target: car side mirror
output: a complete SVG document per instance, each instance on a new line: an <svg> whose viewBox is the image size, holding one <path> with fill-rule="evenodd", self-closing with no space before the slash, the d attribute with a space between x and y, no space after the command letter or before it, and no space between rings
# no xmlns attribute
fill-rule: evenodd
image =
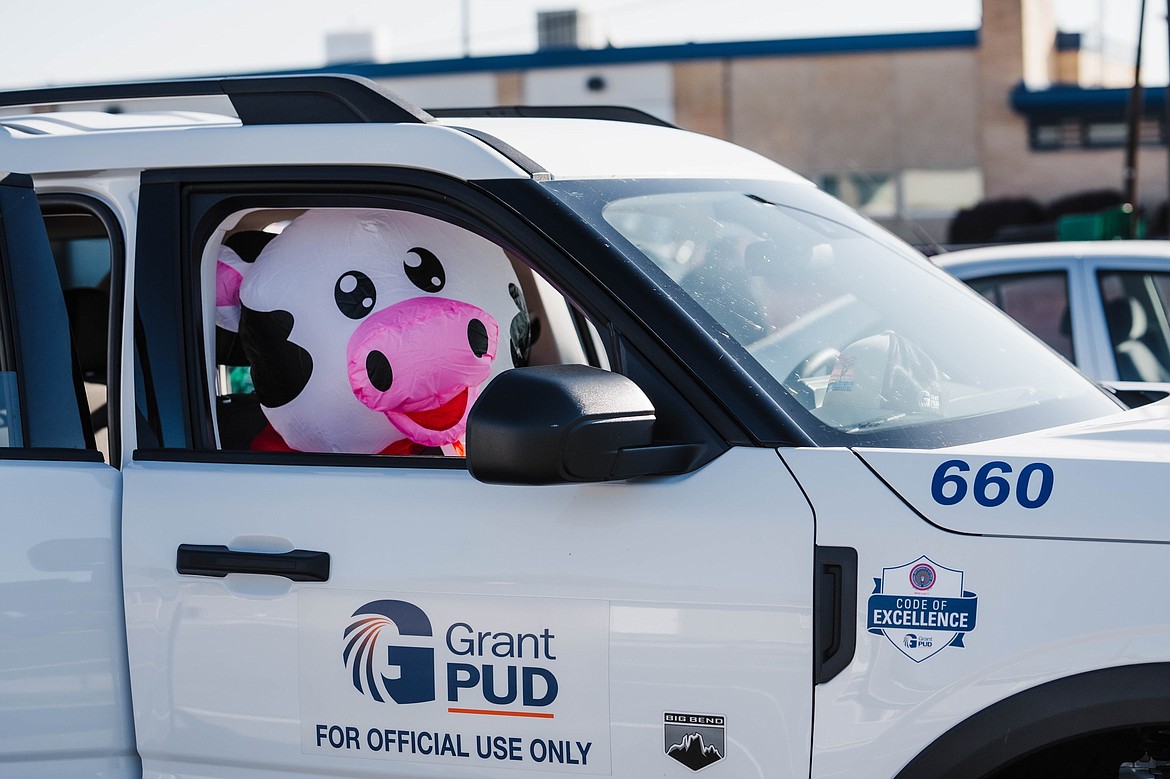
<svg viewBox="0 0 1170 779"><path fill-rule="evenodd" d="M701 451L699 446L681 445L652 446L656 410L644 392L626 376L578 364L519 368L501 373L485 388L469 414L466 440L468 469L473 477L483 482L510 484L548 484L615 480L651 475L684 472L693 467Z"/></svg>

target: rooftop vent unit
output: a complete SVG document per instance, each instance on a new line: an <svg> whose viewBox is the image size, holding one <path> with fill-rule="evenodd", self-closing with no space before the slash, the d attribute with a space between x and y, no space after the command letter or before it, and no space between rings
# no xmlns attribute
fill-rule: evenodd
<svg viewBox="0 0 1170 779"><path fill-rule="evenodd" d="M577 49L588 47L588 27L586 17L577 10L542 11L537 13L538 50Z"/></svg>
<svg viewBox="0 0 1170 779"><path fill-rule="evenodd" d="M327 33L325 37L325 49L326 65L353 63L363 63L384 62L390 59L389 33L385 30L372 30L342 31Z"/></svg>

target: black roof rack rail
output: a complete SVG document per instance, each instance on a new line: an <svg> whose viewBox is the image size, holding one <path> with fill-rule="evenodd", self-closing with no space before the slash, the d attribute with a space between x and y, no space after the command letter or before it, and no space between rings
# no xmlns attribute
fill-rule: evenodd
<svg viewBox="0 0 1170 779"><path fill-rule="evenodd" d="M565 118L592 119L627 122L673 128L676 126L642 110L625 106L605 105L559 106L521 106L512 106L427 109L427 113L436 118L518 117L529 118Z"/></svg>
<svg viewBox="0 0 1170 779"><path fill-rule="evenodd" d="M345 74L315 74L198 79L46 88L0 92L0 107L55 105L96 101L109 102L151 98L228 96L243 125L362 123L424 123L432 121L432 117L421 109L368 79Z"/></svg>

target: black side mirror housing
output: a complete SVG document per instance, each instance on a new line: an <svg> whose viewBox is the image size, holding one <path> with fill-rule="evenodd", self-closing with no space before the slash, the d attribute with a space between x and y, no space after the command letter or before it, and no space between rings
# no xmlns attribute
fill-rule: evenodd
<svg viewBox="0 0 1170 779"><path fill-rule="evenodd" d="M500 374L485 388L469 414L467 429L467 465L472 476L482 482L509 484L548 484L604 481L670 473L681 473L694 467L702 449L689 445L652 446L656 411L648 397L633 381L619 374L578 364L518 368Z"/></svg>

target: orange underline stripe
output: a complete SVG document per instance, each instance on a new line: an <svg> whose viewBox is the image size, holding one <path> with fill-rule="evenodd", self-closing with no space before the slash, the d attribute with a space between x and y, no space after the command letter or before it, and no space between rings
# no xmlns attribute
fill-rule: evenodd
<svg viewBox="0 0 1170 779"><path fill-rule="evenodd" d="M550 713L520 712L473 709L457 708L448 708L449 713L519 717L538 718L545 718L550 719L554 718L554 714Z"/></svg>

